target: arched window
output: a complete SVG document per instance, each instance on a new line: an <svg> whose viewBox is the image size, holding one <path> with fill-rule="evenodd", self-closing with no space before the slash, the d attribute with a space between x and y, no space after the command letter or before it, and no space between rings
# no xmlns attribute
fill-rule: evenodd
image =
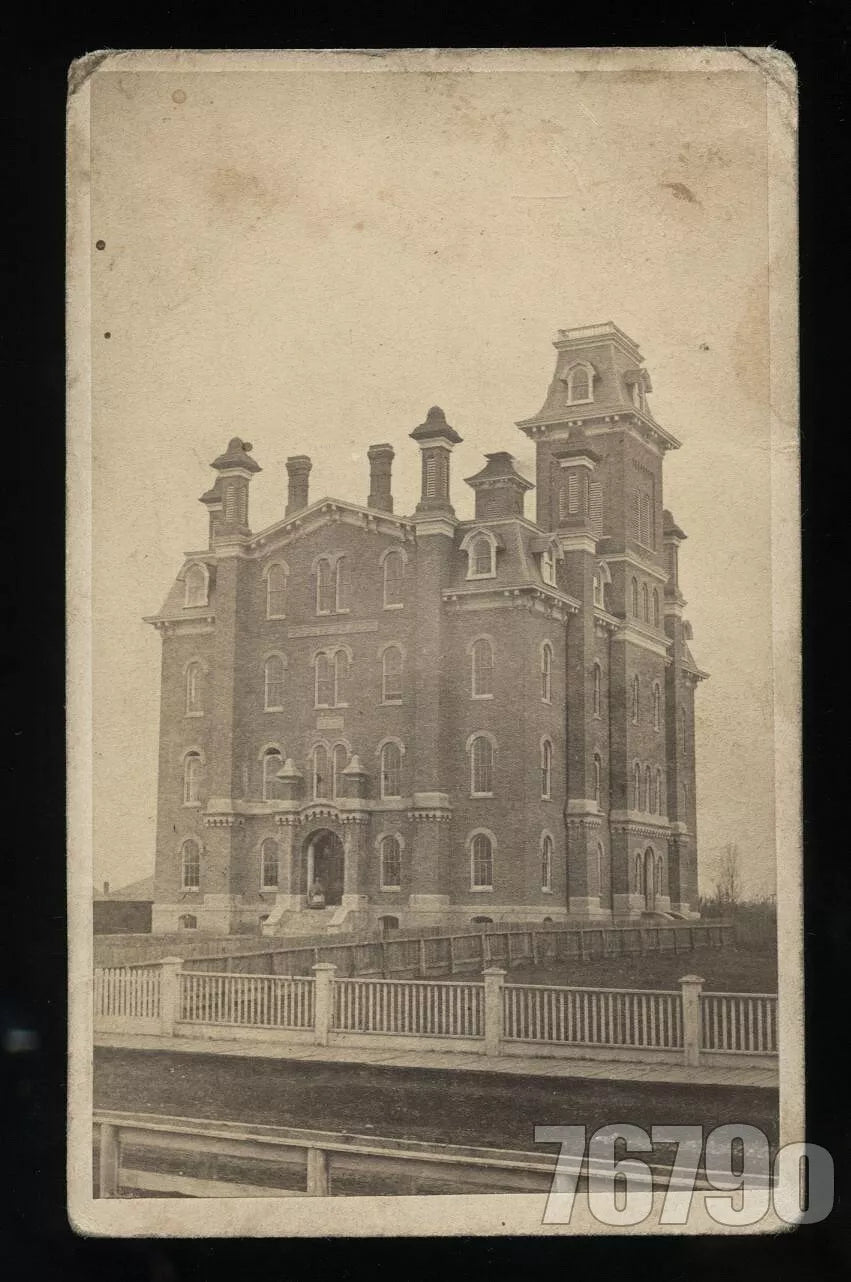
<svg viewBox="0 0 851 1282"><path fill-rule="evenodd" d="M473 739L470 748L471 776L471 794L476 795L490 796L493 792L493 774L494 752L493 745L490 739L483 735L479 735Z"/></svg>
<svg viewBox="0 0 851 1282"><path fill-rule="evenodd" d="M269 619L285 617L287 574L283 565L275 563L268 567L266 578L266 615Z"/></svg>
<svg viewBox="0 0 851 1282"><path fill-rule="evenodd" d="M544 702L550 703L552 699L552 677L553 655L552 647L546 641L541 648L541 697Z"/></svg>
<svg viewBox="0 0 851 1282"><path fill-rule="evenodd" d="M471 697L476 698L492 697L493 691L493 651L491 641L486 638L479 638L473 644L471 650Z"/></svg>
<svg viewBox="0 0 851 1282"><path fill-rule="evenodd" d="M483 833L478 833L473 838L471 845L471 888L476 889L493 889L493 845L490 837Z"/></svg>
<svg viewBox="0 0 851 1282"><path fill-rule="evenodd" d="M662 771L660 767L656 768L656 786L657 812L664 815L666 807L664 801Z"/></svg>
<svg viewBox="0 0 851 1282"><path fill-rule="evenodd" d="M264 709L278 711L283 709L284 683L284 661L281 655L271 655L266 660L264 666Z"/></svg>
<svg viewBox="0 0 851 1282"><path fill-rule="evenodd" d="M494 573L494 549L491 540L482 535L473 540L469 553L469 577L492 577Z"/></svg>
<svg viewBox="0 0 851 1282"><path fill-rule="evenodd" d="M683 780L682 785L683 803L684 809L688 808L690 797L688 781Z"/></svg>
<svg viewBox="0 0 851 1282"><path fill-rule="evenodd" d="M640 682L638 674L634 674L632 685L631 716L633 723L637 723L639 719L640 693Z"/></svg>
<svg viewBox="0 0 851 1282"><path fill-rule="evenodd" d="M639 605L638 584L636 578L633 577L631 582L632 614L637 618L639 614Z"/></svg>
<svg viewBox="0 0 851 1282"><path fill-rule="evenodd" d="M337 743L332 750L332 793L335 798L340 797L343 791L343 782L342 775L348 763L348 752L345 744Z"/></svg>
<svg viewBox="0 0 851 1282"><path fill-rule="evenodd" d="M601 801L602 766L600 754L595 753L593 759L593 795L595 803L599 806Z"/></svg>
<svg viewBox="0 0 851 1282"><path fill-rule="evenodd" d="M541 799L547 800L551 799L552 781L552 764L553 748L550 739L544 739L541 744Z"/></svg>
<svg viewBox="0 0 851 1282"><path fill-rule="evenodd" d="M601 713L601 692L602 674L600 664L595 662L593 666L592 687L592 708L594 717L600 717Z"/></svg>
<svg viewBox="0 0 851 1282"><path fill-rule="evenodd" d="M567 400L569 404L591 400L591 384L589 368L585 365L577 365L570 370L567 380Z"/></svg>
<svg viewBox="0 0 851 1282"><path fill-rule="evenodd" d="M602 896L603 890L603 877L604 847L599 841L596 848L596 860L597 882L598 895Z"/></svg>
<svg viewBox="0 0 851 1282"><path fill-rule="evenodd" d="M633 767L633 786L632 809L638 812L641 808L641 772L640 765L636 762Z"/></svg>
<svg viewBox="0 0 851 1282"><path fill-rule="evenodd" d="M277 889L279 882L279 857L277 841L271 838L266 838L261 845L261 874L260 878L261 890Z"/></svg>
<svg viewBox="0 0 851 1282"><path fill-rule="evenodd" d="M642 607L643 618L645 622L649 622L650 617L649 598L649 590L647 584L643 583L641 587Z"/></svg>
<svg viewBox="0 0 851 1282"><path fill-rule="evenodd" d="M651 813L655 813L654 778L649 765L645 768L645 809Z"/></svg>
<svg viewBox="0 0 851 1282"><path fill-rule="evenodd" d="M349 673L349 659L345 650L339 649L334 654L334 706L347 706L347 685Z"/></svg>
<svg viewBox="0 0 851 1282"><path fill-rule="evenodd" d="M382 838L380 844L380 867L381 889L386 890L399 890L401 886L401 845L397 836L389 835Z"/></svg>
<svg viewBox="0 0 851 1282"><path fill-rule="evenodd" d="M653 589L653 625L658 628L660 625L660 603L658 589Z"/></svg>
<svg viewBox="0 0 851 1282"><path fill-rule="evenodd" d="M315 670L315 704L316 708L325 707L333 707L335 702L335 676L333 659L323 651L316 655L314 662Z"/></svg>
<svg viewBox="0 0 851 1282"><path fill-rule="evenodd" d="M192 751L186 754L184 758L184 805L195 805L200 804L200 790L203 772L203 765L200 753Z"/></svg>
<svg viewBox="0 0 851 1282"><path fill-rule="evenodd" d="M685 753L687 746L687 723L686 712L683 707L680 711L680 743L681 751Z"/></svg>
<svg viewBox="0 0 851 1282"><path fill-rule="evenodd" d="M318 614L328 614L333 612L335 604L335 581L331 561L323 556L316 564L316 610Z"/></svg>
<svg viewBox="0 0 851 1282"><path fill-rule="evenodd" d="M182 914L178 920L178 925L180 930L189 930L197 928L197 917L192 914Z"/></svg>
<svg viewBox="0 0 851 1282"><path fill-rule="evenodd" d="M282 755L278 749L271 747L264 752L262 762L263 770L262 791L263 801L276 800L280 795L280 783L277 776L283 765Z"/></svg>
<svg viewBox="0 0 851 1282"><path fill-rule="evenodd" d="M185 607L188 608L206 605L208 601L208 571L203 564L197 563L190 566L187 570L184 577L185 597Z"/></svg>
<svg viewBox="0 0 851 1282"><path fill-rule="evenodd" d="M312 770L313 800L329 799L332 781L330 776L328 751L324 744L316 744L313 749L312 756Z"/></svg>
<svg viewBox="0 0 851 1282"><path fill-rule="evenodd" d="M661 720L661 691L659 683L657 681L653 686L653 709L652 713L653 721L653 728L659 731Z"/></svg>
<svg viewBox="0 0 851 1282"><path fill-rule="evenodd" d="M348 612L350 592L349 558L345 556L338 556L335 567L335 612Z"/></svg>
<svg viewBox="0 0 851 1282"><path fill-rule="evenodd" d="M186 670L185 707L186 715L196 716L203 714L203 665L198 661L191 661Z"/></svg>
<svg viewBox="0 0 851 1282"><path fill-rule="evenodd" d="M183 842L181 849L181 885L183 890L198 890L200 886L200 849L198 844L195 840L190 838Z"/></svg>
<svg viewBox="0 0 851 1282"><path fill-rule="evenodd" d="M403 691L403 654L401 648L396 644L385 647L382 654L382 703L401 703Z"/></svg>
<svg viewBox="0 0 851 1282"><path fill-rule="evenodd" d="M663 859L662 855L658 855L656 861L656 892L661 895L663 892Z"/></svg>
<svg viewBox="0 0 851 1282"><path fill-rule="evenodd" d="M402 753L399 745L392 741L388 741L382 746L380 760L380 785L382 798L397 798L401 796Z"/></svg>
<svg viewBox="0 0 851 1282"><path fill-rule="evenodd" d="M404 578L404 561L400 551L390 551L385 556L383 566L383 604L385 608L398 606L403 603Z"/></svg>
<svg viewBox="0 0 851 1282"><path fill-rule="evenodd" d="M544 834L541 847L541 889L546 892L552 892L553 848L553 838L548 834Z"/></svg>
<svg viewBox="0 0 851 1282"><path fill-rule="evenodd" d="M641 854L636 854L634 864L634 880L633 885L634 893L641 894L643 889L643 860Z"/></svg>

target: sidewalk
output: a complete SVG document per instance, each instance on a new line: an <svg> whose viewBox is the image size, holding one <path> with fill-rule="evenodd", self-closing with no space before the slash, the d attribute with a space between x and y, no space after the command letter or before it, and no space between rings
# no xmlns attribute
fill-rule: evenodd
<svg viewBox="0 0 851 1282"><path fill-rule="evenodd" d="M737 1064L689 1067L685 1065L665 1063L654 1064L613 1061L507 1056L484 1056L461 1052L419 1050L394 1052L376 1048L280 1044L268 1042L116 1033L97 1033L94 1046L128 1050L276 1059L327 1064L355 1064L389 1068L454 1071L550 1078L653 1083L692 1086L752 1087L778 1089L778 1071L776 1063L757 1068Z"/></svg>

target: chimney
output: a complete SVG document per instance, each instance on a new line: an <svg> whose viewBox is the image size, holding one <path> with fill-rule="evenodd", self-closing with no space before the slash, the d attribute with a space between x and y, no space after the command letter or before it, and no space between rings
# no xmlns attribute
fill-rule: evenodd
<svg viewBox="0 0 851 1282"><path fill-rule="evenodd" d="M286 466L288 474L288 499L284 517L288 517L302 510L308 506L308 495L309 475L312 465L309 457L301 455L289 457L286 461Z"/></svg>
<svg viewBox="0 0 851 1282"><path fill-rule="evenodd" d="M370 446L368 450L368 456L370 467L370 490L367 502L369 508L393 513L393 501L391 489L391 471L394 451L391 445L383 443Z"/></svg>
<svg viewBox="0 0 851 1282"><path fill-rule="evenodd" d="M486 465L480 472L465 481L475 491L475 520L485 520L524 515L524 493L535 487L515 470L513 456L505 451L485 454Z"/></svg>

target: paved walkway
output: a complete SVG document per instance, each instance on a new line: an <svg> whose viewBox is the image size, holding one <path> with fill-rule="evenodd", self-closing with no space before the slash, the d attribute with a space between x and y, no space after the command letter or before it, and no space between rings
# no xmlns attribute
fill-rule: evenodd
<svg viewBox="0 0 851 1282"><path fill-rule="evenodd" d="M445 1070L551 1078L656 1083L695 1086L754 1087L776 1089L778 1085L778 1066L750 1067L734 1063L718 1067L707 1065L692 1067L676 1064L507 1056L483 1056L462 1052L420 1050L389 1052L383 1048L323 1046L252 1041L114 1033L96 1033L95 1046L132 1050L280 1059L327 1064L353 1064L408 1069Z"/></svg>

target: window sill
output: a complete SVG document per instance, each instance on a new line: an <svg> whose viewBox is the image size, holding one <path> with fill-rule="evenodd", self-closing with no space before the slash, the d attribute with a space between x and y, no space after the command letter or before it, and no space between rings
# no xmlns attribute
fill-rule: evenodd
<svg viewBox="0 0 851 1282"><path fill-rule="evenodd" d="M541 887L541 893L548 894L554 893L551 887Z"/></svg>
<svg viewBox="0 0 851 1282"><path fill-rule="evenodd" d="M184 715L188 718L197 718L202 717L205 715L203 711L187 711Z"/></svg>
<svg viewBox="0 0 851 1282"><path fill-rule="evenodd" d="M403 706L403 701L402 697L397 699L382 699L379 706Z"/></svg>
<svg viewBox="0 0 851 1282"><path fill-rule="evenodd" d="M402 801L402 794L387 794L381 793L379 800L382 801Z"/></svg>
<svg viewBox="0 0 851 1282"><path fill-rule="evenodd" d="M381 885L379 889L382 892L390 892L397 893L401 892L401 886L395 885L389 886Z"/></svg>
<svg viewBox="0 0 851 1282"><path fill-rule="evenodd" d="M475 886L471 885L470 889L471 893L492 893L495 887L491 886Z"/></svg>
<svg viewBox="0 0 851 1282"><path fill-rule="evenodd" d="M470 795L471 799L491 799L495 796L493 792L471 792Z"/></svg>
<svg viewBox="0 0 851 1282"><path fill-rule="evenodd" d="M384 610L399 610L404 608L404 603L399 602L397 603L386 603L382 606Z"/></svg>
<svg viewBox="0 0 851 1282"><path fill-rule="evenodd" d="M200 809L202 804L200 801L186 801L182 804L184 808L195 809Z"/></svg>
<svg viewBox="0 0 851 1282"><path fill-rule="evenodd" d="M268 621L276 621L285 620L287 616L284 614L267 614L266 619Z"/></svg>
<svg viewBox="0 0 851 1282"><path fill-rule="evenodd" d="M496 571L483 574L468 574L465 581L489 580L497 578Z"/></svg>
<svg viewBox="0 0 851 1282"><path fill-rule="evenodd" d="M276 705L274 706L268 706L264 707L264 712L283 712L284 710L283 705Z"/></svg>

